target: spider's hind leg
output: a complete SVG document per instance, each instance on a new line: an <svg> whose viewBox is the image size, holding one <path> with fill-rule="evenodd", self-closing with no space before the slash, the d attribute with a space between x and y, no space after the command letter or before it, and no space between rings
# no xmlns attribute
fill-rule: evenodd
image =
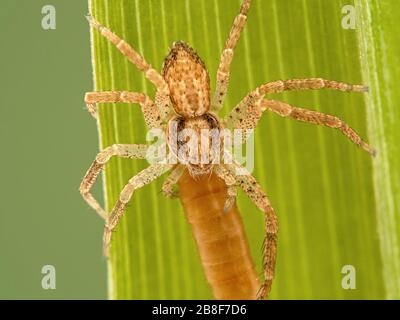
<svg viewBox="0 0 400 320"><path fill-rule="evenodd" d="M109 218L106 212L100 205L90 192L98 176L105 165L113 156L135 159L145 159L148 147L147 145L125 144L115 144L99 152L92 164L86 173L82 181L79 189L82 196L89 205L97 212L99 216L106 220Z"/></svg>
<svg viewBox="0 0 400 320"><path fill-rule="evenodd" d="M109 255L109 250L111 241L112 231L116 228L126 209L126 207L132 196L134 191L150 183L157 178L166 172L171 169L172 166L167 164L155 164L148 167L129 180L121 192L119 198L114 207L107 221L104 232L103 241L103 247L104 255L107 256Z"/></svg>
<svg viewBox="0 0 400 320"><path fill-rule="evenodd" d="M261 187L256 180L245 168L235 164L228 166L230 172L236 176L236 180L239 185L260 210L264 211L265 221L265 240L263 246L263 256L262 263L264 275L264 280L257 294L257 300L268 298L274 277L275 271L277 248L277 240L278 226L277 217L274 210L269 201L267 196L263 191ZM237 173L239 168L240 170L240 174Z"/></svg>

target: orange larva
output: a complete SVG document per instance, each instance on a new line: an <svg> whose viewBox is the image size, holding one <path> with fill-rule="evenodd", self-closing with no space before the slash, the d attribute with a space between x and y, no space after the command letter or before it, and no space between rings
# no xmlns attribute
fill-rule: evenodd
<svg viewBox="0 0 400 320"><path fill-rule="evenodd" d="M255 299L260 283L250 253L239 210L235 204L228 212L224 212L224 206L227 195L227 189L224 181L214 174L210 176L203 176L195 179L186 172L182 176L179 182L180 198L188 221L191 225L194 237L197 244L206 277L212 289L216 299Z"/></svg>

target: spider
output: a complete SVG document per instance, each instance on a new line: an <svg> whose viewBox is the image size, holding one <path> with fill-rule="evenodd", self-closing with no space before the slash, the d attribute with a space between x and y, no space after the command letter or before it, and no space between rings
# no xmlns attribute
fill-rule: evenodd
<svg viewBox="0 0 400 320"><path fill-rule="evenodd" d="M255 128L264 111L270 111L284 117L337 129L353 142L372 155L376 152L352 129L342 120L334 116L293 106L280 101L265 99L268 94L292 90L322 89L326 88L348 92L368 92L368 87L361 85L355 85L319 78L280 80L264 84L256 88L241 100L223 120L218 115L227 93L230 74L230 67L236 46L246 22L252 0L243 0L239 13L236 17L221 55L217 73L216 90L212 97L210 90L210 78L205 65L193 49L183 42L175 42L164 62L161 75L138 53L127 43L91 16L87 17L90 24L115 46L127 59L135 65L156 88L155 101L143 93L122 91L88 92L85 96L86 107L93 117L97 118L97 104L121 102L140 105L148 128L160 128L169 136L172 122L177 122L179 131L188 128L194 129L196 134L200 135L200 129L214 129L221 130L225 128L247 130ZM268 198L252 175L236 162L199 164L177 158L177 164L163 163L152 164L128 181L110 214L104 210L90 192L97 177L107 162L114 156L135 159L145 159L148 145L138 144L115 144L106 148L99 153L88 170L80 186L80 193L87 202L106 222L103 240L104 255L108 255L112 232L117 226L135 190L141 188L167 172L171 171L162 188L164 194L168 197L174 196L174 188L186 169L192 177L202 177L213 172L225 182L227 187L226 212L235 202L236 190L239 185L265 216L265 243L263 251L263 264L264 280L256 297L260 299L268 296L274 276L276 259L277 239L277 217ZM177 154L170 150L173 157Z"/></svg>

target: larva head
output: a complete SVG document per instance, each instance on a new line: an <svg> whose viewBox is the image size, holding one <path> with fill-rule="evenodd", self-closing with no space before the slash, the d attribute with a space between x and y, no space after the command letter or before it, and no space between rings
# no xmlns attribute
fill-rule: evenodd
<svg viewBox="0 0 400 320"><path fill-rule="evenodd" d="M169 54L165 60L163 68L163 76L169 87L171 101L174 109L177 114L185 118L200 116L207 112L210 107L210 79L206 68L203 62L191 47L182 42L175 42Z"/></svg>

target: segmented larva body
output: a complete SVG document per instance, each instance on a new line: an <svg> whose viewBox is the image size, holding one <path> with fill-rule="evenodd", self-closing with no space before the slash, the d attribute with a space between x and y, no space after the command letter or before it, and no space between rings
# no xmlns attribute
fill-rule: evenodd
<svg viewBox="0 0 400 320"><path fill-rule="evenodd" d="M224 212L224 206L227 195L227 188L225 183L215 174L201 176L193 178L186 170L179 182L180 198L188 221L191 225L206 277L211 287L216 299L256 299L257 290L261 287L250 253L241 218L236 203L228 212Z"/></svg>

